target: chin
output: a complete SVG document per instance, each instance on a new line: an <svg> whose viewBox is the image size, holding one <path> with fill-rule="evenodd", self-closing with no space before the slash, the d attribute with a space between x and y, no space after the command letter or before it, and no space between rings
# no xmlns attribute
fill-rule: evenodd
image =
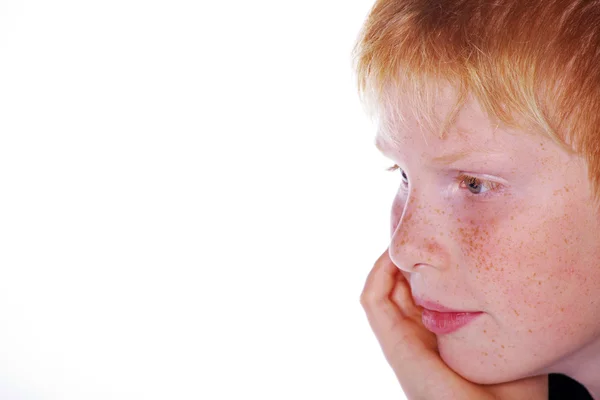
<svg viewBox="0 0 600 400"><path fill-rule="evenodd" d="M440 345L439 351L442 359L450 368L468 381L478 384L497 384L520 379L524 377L517 369L499 360L495 363L489 360L489 358L482 355L478 356L473 352L468 351L464 352L459 352L446 346Z"/></svg>

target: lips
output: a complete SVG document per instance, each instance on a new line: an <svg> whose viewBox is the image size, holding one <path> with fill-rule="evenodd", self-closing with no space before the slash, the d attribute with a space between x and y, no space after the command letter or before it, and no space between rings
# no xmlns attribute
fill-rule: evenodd
<svg viewBox="0 0 600 400"><path fill-rule="evenodd" d="M418 298L415 298L415 303L423 307L422 316L422 321L425 328L438 335L451 333L465 326L482 314L484 312L465 311L453 310L438 303Z"/></svg>

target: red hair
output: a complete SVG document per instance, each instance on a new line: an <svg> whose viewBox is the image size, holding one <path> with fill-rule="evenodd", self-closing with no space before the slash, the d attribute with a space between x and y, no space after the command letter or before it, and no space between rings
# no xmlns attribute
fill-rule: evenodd
<svg viewBox="0 0 600 400"><path fill-rule="evenodd" d="M510 126L538 128L558 142L579 153L587 160L592 184L596 189L600 188L600 0L378 0L370 12L355 48L356 69L360 91L365 100L379 112L390 106L390 95L400 94L411 102L417 113L430 123L432 102L440 84L451 84L458 92L456 113L468 95L473 95L489 115Z"/></svg>

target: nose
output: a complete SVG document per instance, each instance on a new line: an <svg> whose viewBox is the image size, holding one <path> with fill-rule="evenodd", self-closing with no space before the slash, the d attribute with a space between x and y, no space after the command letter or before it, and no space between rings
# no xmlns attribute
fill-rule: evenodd
<svg viewBox="0 0 600 400"><path fill-rule="evenodd" d="M398 268L409 273L416 272L417 268L428 266L437 269L443 269L449 260L447 242L448 238L445 234L448 230L447 224L448 216L442 205L428 203L424 201L423 197L413 191L406 200L397 195L392 207L390 258Z"/></svg>

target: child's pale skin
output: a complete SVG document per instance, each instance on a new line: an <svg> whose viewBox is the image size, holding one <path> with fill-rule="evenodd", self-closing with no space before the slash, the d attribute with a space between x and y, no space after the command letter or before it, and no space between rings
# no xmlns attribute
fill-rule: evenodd
<svg viewBox="0 0 600 400"><path fill-rule="evenodd" d="M410 286L412 296L434 301L452 309L484 312L481 316L457 331L437 336L437 349L442 360L454 371L469 381L480 384L495 384L558 372L568 374L584 384L593 395L600 391L600 215L593 201L586 163L582 158L567 151L541 133L508 128L489 119L482 111L477 102L471 99L460 111L454 123L442 138L421 128L406 105L400 101L394 106L405 118L404 124L394 124L377 135L377 147L401 169L396 172L401 183L393 202L389 256L394 265L401 269ZM436 104L436 112L442 121L455 103L453 91L447 88ZM374 307L362 294L372 327L377 331ZM374 291L368 281L364 291ZM393 355L383 346L389 361ZM478 179L465 181L464 174Z"/></svg>

